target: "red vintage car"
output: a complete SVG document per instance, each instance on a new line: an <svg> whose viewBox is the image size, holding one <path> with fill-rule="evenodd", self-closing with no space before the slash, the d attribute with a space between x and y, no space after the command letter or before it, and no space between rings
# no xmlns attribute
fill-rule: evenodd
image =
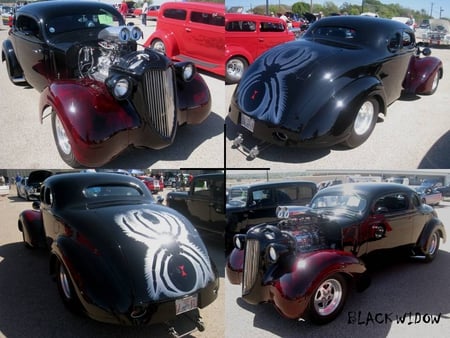
<svg viewBox="0 0 450 338"><path fill-rule="evenodd" d="M137 178L141 180L153 194L155 194L159 192L164 190L164 182L155 178L148 176L137 176Z"/></svg>
<svg viewBox="0 0 450 338"><path fill-rule="evenodd" d="M189 60L194 62L197 67L221 76L225 76L226 83L234 83L239 81L244 71L260 54L274 46L295 39L295 34L289 31L285 22L281 19L258 15L230 13L225 13L225 7L221 4L186 2L177 3L171 2L163 4L160 8L156 30L147 40L144 45L149 46L161 51L174 60L185 61Z"/></svg>
<svg viewBox="0 0 450 338"><path fill-rule="evenodd" d="M280 206L277 211L279 222L263 223L252 228L245 234L239 234L234 237L235 247L227 261L227 276L232 284L242 284L242 298L249 303L254 304L265 302L273 303L279 312L288 318L297 319L306 317L317 324L325 324L335 319L342 310L351 285L355 284L358 290L364 290L369 284L365 260L371 255L382 250L397 249L395 252L407 254L426 262L431 262L438 253L440 239L446 240L446 232L434 209L423 203L414 189L404 185L392 183L359 183L337 185L320 190L312 200L309 207Z"/></svg>

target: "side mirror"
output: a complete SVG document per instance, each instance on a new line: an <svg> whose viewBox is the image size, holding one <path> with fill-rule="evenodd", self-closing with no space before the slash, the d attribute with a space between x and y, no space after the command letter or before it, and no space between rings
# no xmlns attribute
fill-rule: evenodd
<svg viewBox="0 0 450 338"><path fill-rule="evenodd" d="M431 55L431 49L427 47L423 48L421 52L424 56L428 56Z"/></svg>
<svg viewBox="0 0 450 338"><path fill-rule="evenodd" d="M40 210L40 202L38 201L33 201L32 204L32 209L36 210Z"/></svg>
<svg viewBox="0 0 450 338"><path fill-rule="evenodd" d="M164 200L165 199L161 196L157 196L157 202L158 204L162 204Z"/></svg>

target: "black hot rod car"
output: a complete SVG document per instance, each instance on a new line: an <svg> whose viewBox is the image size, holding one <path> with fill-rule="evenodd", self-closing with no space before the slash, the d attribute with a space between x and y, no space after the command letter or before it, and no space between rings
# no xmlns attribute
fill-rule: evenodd
<svg viewBox="0 0 450 338"><path fill-rule="evenodd" d="M301 39L272 48L257 59L244 74L232 97L228 116L232 123L241 126L256 138L271 143L287 146L318 147L328 147L338 144L353 148L365 142L372 132L380 114L386 115L387 107L400 97L402 93L419 94L434 94L443 75L443 64L438 58L427 56L432 52L427 48L421 50L416 46L414 31L406 25L393 20L360 16L334 16L315 21ZM233 146L239 146L244 142L241 134L233 140Z"/></svg>
<svg viewBox="0 0 450 338"><path fill-rule="evenodd" d="M53 132L58 151L64 161L71 166L99 167L104 165L128 147L159 149L172 145L179 124L199 124L210 115L211 101L209 89L192 62L174 63L164 55L150 48L138 49L138 41L142 36L142 31L137 26L126 26L123 18L113 6L101 2L87 1L43 1L22 6L16 13L13 26L2 46L2 61L6 61L9 78L15 85L30 85L41 93L39 108L41 120L51 114Z"/></svg>
<svg viewBox="0 0 450 338"><path fill-rule="evenodd" d="M216 299L219 286L218 273L198 232L188 220L178 212L154 202L151 193L141 181L131 176L111 173L61 173L44 180L40 193L40 201L33 203L34 210L24 210L19 217L18 226L26 246L32 248L44 247L50 250L49 266L51 274L55 277L58 290L64 304L73 312L83 312L93 319L104 322L126 325L148 325L167 322L176 327L180 321L191 323L190 330L205 329L198 311ZM170 332L174 333L172 325Z"/></svg>
<svg viewBox="0 0 450 338"><path fill-rule="evenodd" d="M380 250L398 248L400 254L405 248L415 256L425 261L432 261L438 252L440 239L446 240L446 233L444 227L432 207L422 203L415 190L403 185L390 183L358 183L337 185L320 190L312 200L309 207L280 206L276 211L280 222L264 223L253 227L246 233L234 236L235 246L227 261L227 276L232 284L242 284L242 298L252 304L271 302L286 317L295 319L307 316L314 322L323 324L335 319L343 308L351 281L355 283L358 289L362 290L368 286L369 279L365 262L368 255Z"/></svg>

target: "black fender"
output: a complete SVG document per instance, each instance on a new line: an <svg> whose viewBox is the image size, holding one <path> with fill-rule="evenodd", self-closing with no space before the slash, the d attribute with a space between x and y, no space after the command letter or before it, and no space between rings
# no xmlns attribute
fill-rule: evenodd
<svg viewBox="0 0 450 338"><path fill-rule="evenodd" d="M445 243L446 241L446 234L444 226L440 220L436 218L433 218L427 222L423 228L421 233L416 243L416 248L419 248L425 251L427 247L429 237L434 230L437 230L440 236Z"/></svg>
<svg viewBox="0 0 450 338"><path fill-rule="evenodd" d="M56 260L59 260L65 266L80 301L87 313L100 312L104 312L104 316L110 316L109 312L114 311L121 313L125 313L132 304L132 300L133 294L130 290L130 286L126 284L125 279L112 273L105 261L105 258L94 248L65 236L59 236L52 244L50 263L49 267L51 276L55 276L58 272L56 270Z"/></svg>
<svg viewBox="0 0 450 338"><path fill-rule="evenodd" d="M18 228L23 234L23 239L26 245L33 248L46 248L46 237L42 217L41 212L37 210L26 210L20 213L18 223Z"/></svg>
<svg viewBox="0 0 450 338"><path fill-rule="evenodd" d="M2 62L6 61L8 76L12 83L16 85L22 85L27 82L24 77L23 71L18 61L11 41L7 39L3 41L2 46Z"/></svg>
<svg viewBox="0 0 450 338"><path fill-rule="evenodd" d="M332 98L328 102L322 110L320 114L316 115L314 120L316 120L319 124L322 116L329 116L324 120L328 120L332 123L329 127L333 136L349 135L352 125L360 106L365 99L369 97L373 97L377 99L379 103L380 113L386 116L386 97L382 83L376 77L370 76L366 76L353 81L343 88Z"/></svg>

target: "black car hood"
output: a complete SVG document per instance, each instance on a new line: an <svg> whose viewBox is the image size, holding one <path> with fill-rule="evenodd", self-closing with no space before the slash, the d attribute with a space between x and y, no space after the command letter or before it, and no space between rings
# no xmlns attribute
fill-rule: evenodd
<svg viewBox="0 0 450 338"><path fill-rule="evenodd" d="M308 123L313 122L314 117L324 109L326 104L336 96L337 92L363 73L358 65L365 63L361 48L356 45L338 45L330 41L319 42L302 39L274 47L260 56L248 69L236 89L233 99L241 111L254 118L268 123L272 125L280 125L290 130L301 131Z"/></svg>
<svg viewBox="0 0 450 338"><path fill-rule="evenodd" d="M112 274L111 279L118 280L125 290L123 292L132 294L136 302L149 302L177 298L193 293L204 287L215 278L208 253L198 233L189 221L180 214L168 208L157 205L115 205L110 207L90 205L88 209L68 211L64 216L95 250L91 249L101 256L103 263Z"/></svg>

